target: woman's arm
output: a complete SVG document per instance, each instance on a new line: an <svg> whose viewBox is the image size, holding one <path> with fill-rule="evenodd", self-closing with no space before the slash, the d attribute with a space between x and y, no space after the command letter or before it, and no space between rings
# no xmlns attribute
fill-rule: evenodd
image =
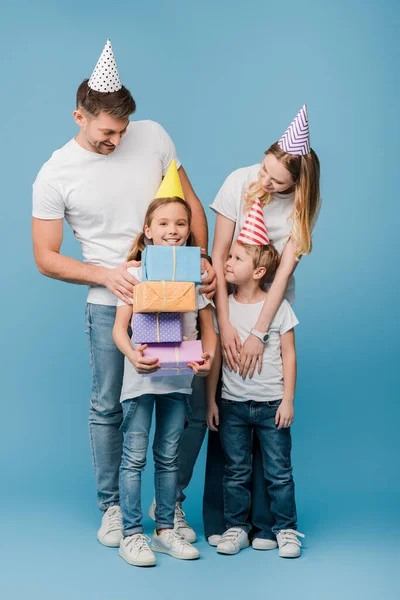
<svg viewBox="0 0 400 600"><path fill-rule="evenodd" d="M203 377L207 376L210 371L215 354L217 339L217 335L214 328L213 321L213 310L210 304L199 311L199 316L201 336L201 340L203 352L202 357L205 362L201 365L195 362L188 363L196 374Z"/></svg>
<svg viewBox="0 0 400 600"><path fill-rule="evenodd" d="M282 401L277 411L275 421L276 425L278 429L290 427L294 420L294 409L293 407L295 394L296 376L296 352L295 347L294 328L280 336L281 344L282 363L284 383L284 391Z"/></svg>
<svg viewBox="0 0 400 600"><path fill-rule="evenodd" d="M296 247L294 242L291 237L287 243L282 254L281 261L272 283L258 319L254 327L258 331L267 332L285 295L290 279L298 264L299 260L296 255ZM244 342L241 354L240 369L240 374L244 379L249 374L250 378L252 377L258 364L258 372L261 373L264 344L255 336L251 334Z"/></svg>
<svg viewBox="0 0 400 600"><path fill-rule="evenodd" d="M132 306L125 305L117 308L115 321L113 329L113 339L116 345L119 349L128 359L139 373L148 373L156 371L161 366L157 358L145 359L143 357L143 352L148 345L139 345L136 350L132 347L131 339L128 334L128 328L132 315Z"/></svg>
<svg viewBox="0 0 400 600"><path fill-rule="evenodd" d="M216 392L220 375L221 363L221 349L219 337L218 336L215 356L212 364L211 369L206 381L207 409L207 417L206 417L208 428L216 432L219 425L219 414L218 407L216 403Z"/></svg>
<svg viewBox="0 0 400 600"><path fill-rule="evenodd" d="M241 342L236 329L232 325L229 320L228 301L228 293L224 273L224 266L228 258L230 248L232 243L235 227L235 222L220 214L217 215L212 256L213 264L217 274L217 289L215 301L216 302L218 321L220 330L222 354L230 370L237 371L237 364L239 364L239 359L238 355L241 350Z"/></svg>

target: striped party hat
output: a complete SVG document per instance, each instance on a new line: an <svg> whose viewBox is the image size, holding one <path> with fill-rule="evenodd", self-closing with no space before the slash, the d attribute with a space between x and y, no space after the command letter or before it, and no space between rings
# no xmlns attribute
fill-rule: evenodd
<svg viewBox="0 0 400 600"><path fill-rule="evenodd" d="M119 91L122 87L117 68L110 40L107 40L104 49L88 82L88 86L93 90L101 92L108 93Z"/></svg>
<svg viewBox="0 0 400 600"><path fill-rule="evenodd" d="M305 104L303 106L290 125L278 142L281 149L288 153L296 155L305 155L310 152L309 129L308 123L307 108Z"/></svg>
<svg viewBox="0 0 400 600"><path fill-rule="evenodd" d="M252 207L247 216L244 224L237 239L237 242L253 245L267 245L270 243L265 223L260 200L257 198L254 202Z"/></svg>

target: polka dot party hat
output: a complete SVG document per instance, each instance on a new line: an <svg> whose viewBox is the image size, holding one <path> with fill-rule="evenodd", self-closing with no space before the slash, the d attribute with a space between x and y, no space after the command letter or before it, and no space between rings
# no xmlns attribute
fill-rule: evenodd
<svg viewBox="0 0 400 600"><path fill-rule="evenodd" d="M155 198L167 198L178 197L184 199L184 195L179 176L175 160L172 160L169 166L166 174L156 194Z"/></svg>
<svg viewBox="0 0 400 600"><path fill-rule="evenodd" d="M88 86L95 91L107 93L116 92L122 88L110 40L107 41L101 55L91 76L88 83Z"/></svg>

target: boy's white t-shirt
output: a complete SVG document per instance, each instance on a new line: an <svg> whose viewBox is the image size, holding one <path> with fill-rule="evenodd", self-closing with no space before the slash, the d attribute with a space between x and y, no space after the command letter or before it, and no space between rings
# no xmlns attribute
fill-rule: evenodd
<svg viewBox="0 0 400 600"><path fill-rule="evenodd" d="M256 370L252 378L243 379L239 374L229 370L224 362L222 369L222 388L221 397L229 400L242 402L252 400L260 402L278 400L283 398L283 374L281 354L280 336L294 327L299 323L292 308L287 300L283 300L273 320L269 331L270 335L264 349L261 375ZM233 295L228 296L229 317L230 321L237 330L242 343L246 340L258 318L265 301L253 304L243 304L236 301ZM216 317L213 322L218 332Z"/></svg>
<svg viewBox="0 0 400 600"><path fill-rule="evenodd" d="M235 222L235 227L233 240L236 240L244 224L247 215L244 210L245 195L251 183L257 181L261 165L258 163L249 167L237 169L228 176L210 207L213 211L222 215ZM295 197L295 192L288 194L275 193L271 202L263 208L264 219L266 224L269 237L271 242L281 255L292 231L292 215ZM285 297L292 305L295 297L295 280L293 275L286 290ZM313 230L317 221L321 205L320 199L310 230ZM272 282L268 282L264 288L267 292Z"/></svg>
<svg viewBox="0 0 400 600"><path fill-rule="evenodd" d="M112 268L123 264L136 237L142 230L147 207L155 195L172 159L177 160L177 168L181 166L171 139L164 129L154 121L131 121L120 145L108 156L85 150L73 139L54 153L41 169L33 186L33 217L48 220L65 218L73 230L75 236L81 245L83 260L87 264ZM103 286L91 286L87 299L90 303L115 306L118 298Z"/></svg>
<svg viewBox="0 0 400 600"><path fill-rule="evenodd" d="M194 374L165 377L144 377L138 373L130 361L125 356L123 382L120 401L135 398L145 394L164 394L176 392L187 394L192 394L192 389L191 385ZM182 313L182 326L183 336L188 339L197 339L198 335L197 327L197 319L198 311L204 308L209 304L213 303L203 295L199 293L200 286L196 286L196 310L185 313ZM142 281L142 267L132 267L127 270L139 281ZM118 299L118 306L127 306L124 302ZM135 345L132 340L133 348Z"/></svg>

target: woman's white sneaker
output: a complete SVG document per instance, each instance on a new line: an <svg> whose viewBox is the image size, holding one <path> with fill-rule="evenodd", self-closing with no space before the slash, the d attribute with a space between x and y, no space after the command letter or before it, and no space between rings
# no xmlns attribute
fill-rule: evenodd
<svg viewBox="0 0 400 600"><path fill-rule="evenodd" d="M185 518L185 514L182 509L181 505L178 501L175 506L174 523L174 528L187 542L193 543L197 541L197 537L196 533L192 527L190 527ZM154 497L152 503L148 511L148 514L151 519L155 521L155 511L156 503Z"/></svg>
<svg viewBox="0 0 400 600"><path fill-rule="evenodd" d="M252 541L252 545L253 549L258 550L262 550L264 551L276 549L278 545L275 540L259 538L254 538Z"/></svg>
<svg viewBox="0 0 400 600"><path fill-rule="evenodd" d="M119 506L115 505L108 508L104 513L100 529L98 530L97 537L98 541L102 544L109 547L119 547L121 541L123 537L122 528L122 514Z"/></svg>
<svg viewBox="0 0 400 600"><path fill-rule="evenodd" d="M127 563L136 566L143 567L156 566L156 558L149 546L150 538L143 534L139 533L122 538L120 545L119 554Z"/></svg>
<svg viewBox="0 0 400 600"><path fill-rule="evenodd" d="M167 530L163 530L158 533L155 530L152 541L152 549L156 552L165 553L177 559L190 560L198 559L200 555L199 551L182 537L176 530L169 529Z"/></svg>
<svg viewBox="0 0 400 600"><path fill-rule="evenodd" d="M286 558L298 558L301 554L301 543L298 537L304 538L305 535L295 530L289 529L284 530L280 530L277 535L277 540L279 548L279 556Z"/></svg>
<svg viewBox="0 0 400 600"><path fill-rule="evenodd" d="M217 546L217 552L219 553L231 555L236 554L242 550L250 545L248 535L243 529L239 528L229 528L221 537L221 539Z"/></svg>
<svg viewBox="0 0 400 600"><path fill-rule="evenodd" d="M215 534L208 537L207 540L210 546L216 547L220 543L222 536L217 534Z"/></svg>

